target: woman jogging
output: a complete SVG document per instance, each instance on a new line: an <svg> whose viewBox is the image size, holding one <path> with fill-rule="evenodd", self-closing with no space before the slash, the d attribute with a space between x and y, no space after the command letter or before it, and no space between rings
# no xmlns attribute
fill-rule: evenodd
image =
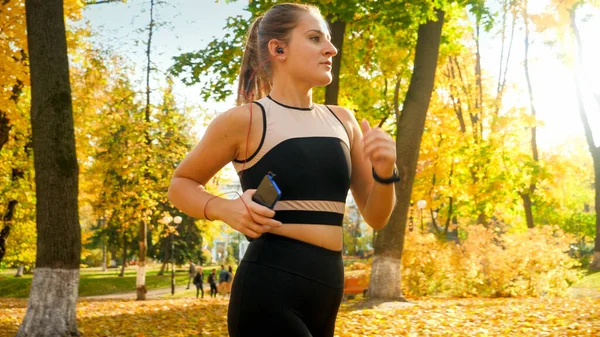
<svg viewBox="0 0 600 337"><path fill-rule="evenodd" d="M317 104L312 101L312 88L329 84L332 79L331 71L332 59L338 52L331 42L327 24L316 7L296 4L278 4L254 21L249 31L240 74L238 106L221 114L211 122L201 140L175 170L168 195L173 204L188 215L201 219L220 220L252 239L236 273L228 309L228 327L230 336L333 336L336 317L343 293L342 228L347 193L351 190L361 213L368 224L375 229L381 229L387 223L395 203L393 182L397 181L395 141L380 128L371 128L364 119L360 126L351 111L342 107ZM239 198L229 199L209 194L203 186L228 162L233 162L244 192ZM270 171L281 192L281 198L271 210L253 201L252 197L261 181Z"/></svg>

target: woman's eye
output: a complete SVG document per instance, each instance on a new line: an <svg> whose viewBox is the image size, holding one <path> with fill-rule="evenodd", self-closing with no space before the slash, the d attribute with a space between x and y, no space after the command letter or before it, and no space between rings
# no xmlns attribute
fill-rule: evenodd
<svg viewBox="0 0 600 337"><path fill-rule="evenodd" d="M319 36L315 36L310 38L316 42L319 42L320 41L320 37Z"/></svg>

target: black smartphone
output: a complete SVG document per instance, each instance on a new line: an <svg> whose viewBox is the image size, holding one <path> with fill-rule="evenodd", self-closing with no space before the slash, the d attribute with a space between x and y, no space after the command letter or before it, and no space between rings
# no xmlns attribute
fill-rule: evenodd
<svg viewBox="0 0 600 337"><path fill-rule="evenodd" d="M273 177L276 175L270 172L262 179L262 180L252 198L256 202L273 210L273 208L282 195L281 191L273 179Z"/></svg>

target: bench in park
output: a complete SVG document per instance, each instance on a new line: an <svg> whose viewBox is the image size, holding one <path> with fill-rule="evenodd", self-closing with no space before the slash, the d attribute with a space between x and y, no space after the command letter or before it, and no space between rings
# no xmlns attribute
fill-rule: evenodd
<svg viewBox="0 0 600 337"><path fill-rule="evenodd" d="M344 288L343 292L345 297L353 297L357 294L363 293L363 297L366 296L367 291L369 286L369 274L364 272L360 272L358 273L347 273L344 280Z"/></svg>

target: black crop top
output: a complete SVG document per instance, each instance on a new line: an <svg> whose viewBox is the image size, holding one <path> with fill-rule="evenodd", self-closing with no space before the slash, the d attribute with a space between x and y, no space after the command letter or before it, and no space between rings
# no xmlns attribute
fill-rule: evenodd
<svg viewBox="0 0 600 337"><path fill-rule="evenodd" d="M274 218L285 224L318 224L342 226L344 215L346 198L350 187L351 168L350 149L350 138L343 124L327 106L315 104L310 108L297 108L283 105L268 96L254 103L260 106L263 117L263 134L258 150L244 161L234 160L234 166L241 179L242 190L256 189L265 175L270 171L276 174L274 179L282 192L281 198L274 207L276 213Z"/></svg>

